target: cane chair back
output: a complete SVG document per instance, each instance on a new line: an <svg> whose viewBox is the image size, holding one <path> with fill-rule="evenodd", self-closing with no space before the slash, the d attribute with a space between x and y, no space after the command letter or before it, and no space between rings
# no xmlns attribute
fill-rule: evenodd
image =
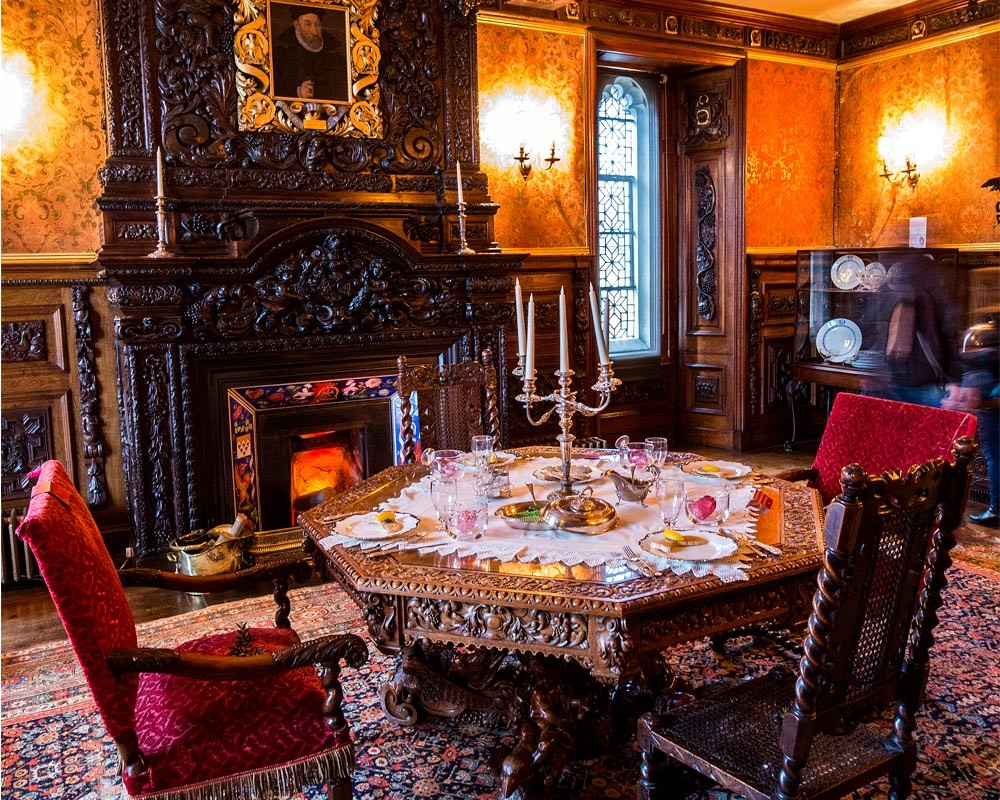
<svg viewBox="0 0 1000 800"><path fill-rule="evenodd" d="M400 400L401 424L401 463L413 463L416 459L416 431L411 396L415 392L422 449L446 449L469 450L471 436L483 433L499 437L499 417L497 405L497 375L490 350L483 350L481 361L467 361L449 365L410 364L404 356L399 356L397 389Z"/></svg>
<svg viewBox="0 0 1000 800"><path fill-rule="evenodd" d="M842 493L828 509L824 533L826 547L797 675L779 668L768 675L689 703L660 718L648 715L639 722L639 741L644 753L638 797L655 797L658 752L663 753L753 800L839 797L888 773L896 800L902 800L910 791L910 776L916 764L915 717L927 678L930 648L956 528L962 521L975 443L966 437L955 443L953 464L939 458L910 468L906 474L888 473L873 478L855 463L841 470ZM897 713L888 730L863 721L891 705Z"/></svg>

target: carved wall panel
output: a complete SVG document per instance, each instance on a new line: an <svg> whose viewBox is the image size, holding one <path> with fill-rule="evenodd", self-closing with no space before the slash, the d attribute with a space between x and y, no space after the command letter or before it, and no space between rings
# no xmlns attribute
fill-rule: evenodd
<svg viewBox="0 0 1000 800"><path fill-rule="evenodd" d="M48 407L35 408L23 408L2 413L2 495L4 500L24 500L30 496L30 482L27 474L54 456L50 411Z"/></svg>

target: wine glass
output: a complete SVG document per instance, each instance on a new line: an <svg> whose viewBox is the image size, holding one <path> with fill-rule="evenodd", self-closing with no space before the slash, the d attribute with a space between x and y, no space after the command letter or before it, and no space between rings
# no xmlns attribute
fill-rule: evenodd
<svg viewBox="0 0 1000 800"><path fill-rule="evenodd" d="M438 516L438 529L450 534L448 523L457 494L457 482L454 478L436 477L431 480L430 491L432 501Z"/></svg>
<svg viewBox="0 0 1000 800"><path fill-rule="evenodd" d="M665 465L668 454L668 440L664 437L647 437L645 440L646 447L650 460L651 464L657 468L661 468Z"/></svg>
<svg viewBox="0 0 1000 800"><path fill-rule="evenodd" d="M656 481L654 488L655 496L662 521L666 528L674 528L684 503L685 497L683 481L675 478L661 478Z"/></svg>
<svg viewBox="0 0 1000 800"><path fill-rule="evenodd" d="M494 448L494 437L489 435L474 435L471 439L471 448L477 469L481 470L490 463Z"/></svg>
<svg viewBox="0 0 1000 800"><path fill-rule="evenodd" d="M472 540L480 538L486 531L488 520L488 504L486 498L471 491L460 491L451 506L449 513L450 532L453 537L466 540Z"/></svg>
<svg viewBox="0 0 1000 800"><path fill-rule="evenodd" d="M684 492L685 499L684 503L687 516L691 523L697 525L714 525L718 528L728 518L729 506L729 489L727 485L719 484L686 484Z"/></svg>

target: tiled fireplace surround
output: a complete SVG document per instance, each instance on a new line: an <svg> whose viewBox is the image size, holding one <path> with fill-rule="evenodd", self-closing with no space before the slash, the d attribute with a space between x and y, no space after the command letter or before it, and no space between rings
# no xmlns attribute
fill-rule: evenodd
<svg viewBox="0 0 1000 800"><path fill-rule="evenodd" d="M448 363L473 358L485 348L504 353L505 327L511 324L512 273L520 260L493 253L466 257L422 254L395 234L359 221L322 219L287 227L247 254L245 268L220 267L207 258L172 258L167 269L151 271L147 262L121 255L104 259L111 284L108 295L114 313L126 488L138 555L157 553L179 532L232 520L236 512L230 402L231 389L395 375L398 355L433 364L441 357ZM286 508L276 516L264 515L263 524L287 518L288 485L276 490L273 472L287 469L268 460L258 464L260 504L265 506L279 491ZM506 380L501 369L500 404L506 404Z"/></svg>

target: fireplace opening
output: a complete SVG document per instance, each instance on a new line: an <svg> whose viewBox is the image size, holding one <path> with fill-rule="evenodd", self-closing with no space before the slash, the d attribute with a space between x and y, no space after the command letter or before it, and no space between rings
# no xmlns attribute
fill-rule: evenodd
<svg viewBox="0 0 1000 800"><path fill-rule="evenodd" d="M361 483L368 474L366 459L367 447L365 431L358 429L293 434L288 437L289 450L291 518L289 524L294 525L298 514L333 497Z"/></svg>

